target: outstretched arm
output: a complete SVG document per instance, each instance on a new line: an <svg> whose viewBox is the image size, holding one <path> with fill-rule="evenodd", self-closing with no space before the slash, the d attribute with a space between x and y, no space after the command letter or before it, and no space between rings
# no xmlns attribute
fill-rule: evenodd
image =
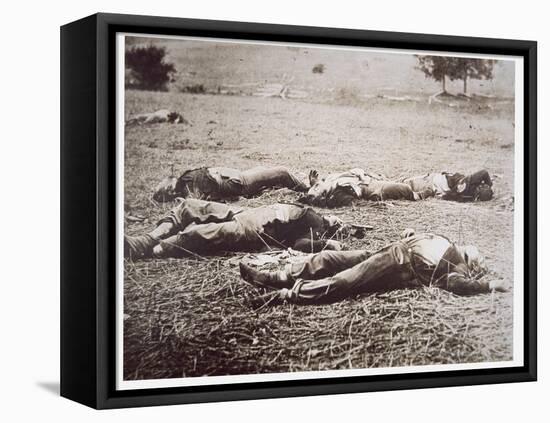
<svg viewBox="0 0 550 423"><path fill-rule="evenodd" d="M506 292L508 288L503 281L492 281L488 282L483 280L472 279L459 273L450 273L437 284L442 288L448 290L458 295L472 295L490 292L494 290L500 292Z"/></svg>

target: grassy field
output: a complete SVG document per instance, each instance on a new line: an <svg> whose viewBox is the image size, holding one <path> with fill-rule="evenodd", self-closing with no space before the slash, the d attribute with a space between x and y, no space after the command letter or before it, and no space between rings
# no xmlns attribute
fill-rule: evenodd
<svg viewBox="0 0 550 423"><path fill-rule="evenodd" d="M158 205L149 200L152 188L164 176L198 166L229 166L243 169L257 165L285 165L304 176L309 169L316 169L322 174L359 167L382 173L391 178L442 170L469 172L484 167L495 177L496 199L486 203L456 203L433 199L421 202L362 203L332 211L346 220L375 226L365 239L349 241L348 248L377 249L396 239L403 228L437 232L462 242L475 244L485 253L494 278L513 282L513 102L463 102L454 107L423 102L398 102L376 98L331 104L250 96L200 95L128 91L126 95L126 115L168 107L182 112L191 125L159 125L132 127L126 129L125 172L125 212L127 217L145 216L145 221L126 220L126 234L142 233L170 208L172 204ZM405 289L346 300L338 304L312 307L281 306L254 311L248 300L259 293L239 278L238 263L244 254L229 254L208 259L152 260L125 263L124 296L124 376L127 380L153 378L432 364L508 360L512 358L512 293L460 297L432 288ZM239 200L240 205L255 206L282 200L296 200L296 194L286 189L263 193L259 198Z"/></svg>

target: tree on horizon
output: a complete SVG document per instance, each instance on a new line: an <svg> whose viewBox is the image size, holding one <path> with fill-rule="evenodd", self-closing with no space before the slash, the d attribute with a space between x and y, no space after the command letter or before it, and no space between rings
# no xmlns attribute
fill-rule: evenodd
<svg viewBox="0 0 550 423"><path fill-rule="evenodd" d="M468 82L470 79L489 80L494 77L493 71L496 61L492 59L484 59L423 55L416 55L418 62L417 69L421 70L427 78L431 78L442 84L442 92L447 93L446 81L463 80L463 94L468 96Z"/></svg>

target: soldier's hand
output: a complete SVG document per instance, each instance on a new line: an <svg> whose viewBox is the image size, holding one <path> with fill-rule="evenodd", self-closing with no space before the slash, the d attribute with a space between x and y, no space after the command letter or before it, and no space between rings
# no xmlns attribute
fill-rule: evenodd
<svg viewBox="0 0 550 423"><path fill-rule="evenodd" d="M405 228L401 233L401 239L405 239L411 237L415 235L415 230L411 228Z"/></svg>
<svg viewBox="0 0 550 423"><path fill-rule="evenodd" d="M317 170L313 169L309 171L309 178L310 186L312 186L316 184L318 180L319 176L319 174Z"/></svg>

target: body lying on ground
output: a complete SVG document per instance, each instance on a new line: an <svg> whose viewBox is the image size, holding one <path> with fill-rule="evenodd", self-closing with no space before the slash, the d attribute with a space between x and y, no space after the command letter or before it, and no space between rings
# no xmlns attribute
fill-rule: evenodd
<svg viewBox="0 0 550 423"><path fill-rule="evenodd" d="M241 251L246 252L261 251L273 247L277 249L292 248L302 251L313 252L325 249L335 250L343 248L340 243L331 239L338 231L348 230L348 225L343 224L336 216L322 216L311 208L292 204L278 204L246 209L215 202L195 199L182 199L182 201L148 233L140 236L124 236L124 249L125 257L133 259L152 257L177 257L210 255L227 251Z"/></svg>
<svg viewBox="0 0 550 423"><path fill-rule="evenodd" d="M310 172L310 188L305 196L300 199L303 203L324 207L336 207L348 205L355 200L359 199L376 201L393 200L407 200L416 201L432 197L458 201L485 201L491 199L493 195L491 178L486 170L482 170L469 175L447 172L426 174L421 176L404 178L399 181L386 181L382 176L370 174L359 168L355 168L347 172L330 174L325 179L319 179L316 171Z"/></svg>
<svg viewBox="0 0 550 423"><path fill-rule="evenodd" d="M191 196L202 199L213 200L225 200L234 199L240 196L254 196L269 188L286 188L305 193L309 188L286 168L281 166L276 167L257 167L243 171L231 168L221 167L204 167L186 171L179 178L173 177L167 177L156 187L153 199L160 202L170 201L178 197L185 198Z"/></svg>
<svg viewBox="0 0 550 423"><path fill-rule="evenodd" d="M432 195L432 191L427 188L422 192L417 192L413 191L410 185L403 182L386 181L382 176L368 173L364 170L359 168L354 168L347 172L330 174L323 179L319 179L316 171L310 172L310 183L311 187L308 191L305 196L299 200L305 203L322 207L336 207L349 205L355 200L363 199L376 201L387 200L419 200Z"/></svg>
<svg viewBox="0 0 550 423"><path fill-rule="evenodd" d="M125 124L130 125L153 124L158 123L188 123L183 117L180 113L173 111L163 109L153 112L134 115L129 117Z"/></svg>
<svg viewBox="0 0 550 423"><path fill-rule="evenodd" d="M425 174L420 176L404 178L400 181L410 186L413 191L418 192L423 192L428 189L432 191L433 196L447 200L460 201L487 201L493 198L494 193L492 187L493 185L492 180L487 170L483 169L468 175L460 173L452 173L446 172Z"/></svg>
<svg viewBox="0 0 550 423"><path fill-rule="evenodd" d="M347 251L325 251L309 256L305 262L290 264L283 270L275 272L261 272L241 262L240 266L241 276L247 282L276 291L267 295L273 303L287 302L299 304L317 304L334 302L360 294L388 290L410 285L414 281L421 284L439 287L459 295L468 295L498 290L505 290L501 282L496 281L488 282L480 279L487 271L483 257L475 246L457 246L443 236L426 233L417 235L411 230L406 230L401 239L374 253L363 250Z"/></svg>

